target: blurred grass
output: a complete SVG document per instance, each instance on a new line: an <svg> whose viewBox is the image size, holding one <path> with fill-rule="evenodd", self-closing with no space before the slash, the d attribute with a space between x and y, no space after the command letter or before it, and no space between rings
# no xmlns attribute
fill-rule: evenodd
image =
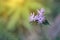
<svg viewBox="0 0 60 40"><path fill-rule="evenodd" d="M0 0L0 40L19 40L18 37L15 37L16 35L18 35L17 33L16 35L13 35L13 33L12 32L9 32L9 29L10 31L15 31L18 28L18 29L21 29L22 26L21 25L23 25L26 29L28 29L28 30L33 30L35 28L30 24L28 19L29 18L29 14L31 12L31 10L33 10L36 11L37 9L42 8L42 7L46 9L45 15L49 23L51 24L51 23L53 23L54 18L57 16L57 14L59 14L60 13L60 1L59 0L25 0L27 2L24 4L24 6L21 6L20 4L17 4L17 5L15 4L15 5L12 5L13 3L11 3L11 5L7 5L8 6L4 5L5 3L4 2L6 2L7 0ZM46 28L44 28L45 32L46 32L47 29L46 28L50 26L47 26L47 25L43 25L43 27L47 26ZM17 26L17 24L19 25ZM36 23L35 25L37 25ZM4 16L3 16L4 13ZM20 38L20 35L19 38ZM3 2L3 1L5 1ZM30 10L30 9L32 9ZM5 17L5 16L7 16ZM6 18L7 17L7 19ZM19 23L19 22L21 22ZM11 0L10 1L11 1ZM37 26L36 26L37 27ZM8 29L8 30L7 30ZM16 32L15 32L16 33ZM47 34L47 33L46 33ZM23 34L22 35L23 35Z"/></svg>

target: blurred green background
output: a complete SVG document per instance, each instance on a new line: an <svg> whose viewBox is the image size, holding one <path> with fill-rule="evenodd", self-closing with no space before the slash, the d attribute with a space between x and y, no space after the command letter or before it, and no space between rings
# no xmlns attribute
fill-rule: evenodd
<svg viewBox="0 0 60 40"><path fill-rule="evenodd" d="M26 36L29 36L30 35L30 33L34 36L33 34L37 33L38 36L38 32L32 32L32 30L36 31L37 29L39 29L38 31L41 31L41 29L39 29L42 26L35 23L34 23L31 24L31 23L30 24L28 19L29 18L29 15L31 12L35 12L35 14L37 9L39 9L39 8L45 8L45 16L46 16L46 18L51 25L54 22L54 20L58 14L60 14L60 0L0 0L0 40L33 40L33 39L29 39L29 38L27 38ZM42 25L43 26L43 30L46 30L44 31L45 32L45 36L47 36L46 34L47 34L47 28L50 27L50 25ZM38 40L39 39L39 40L50 40L48 38L47 39L43 38L43 39L40 39L38 38L38 39L36 38L36 40ZM43 37L44 35L42 35ZM40 33L39 34L41 35ZM40 38L41 38L41 37Z"/></svg>

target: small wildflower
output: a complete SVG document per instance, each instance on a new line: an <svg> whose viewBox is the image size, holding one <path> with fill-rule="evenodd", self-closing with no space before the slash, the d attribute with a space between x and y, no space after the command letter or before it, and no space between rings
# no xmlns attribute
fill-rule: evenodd
<svg viewBox="0 0 60 40"><path fill-rule="evenodd" d="M45 17L39 17L38 19L38 23L43 23L45 21Z"/></svg>
<svg viewBox="0 0 60 40"><path fill-rule="evenodd" d="M44 16L45 9L43 8L42 8L38 10L37 9L38 15L43 16Z"/></svg>
<svg viewBox="0 0 60 40"><path fill-rule="evenodd" d="M37 13L38 16L37 17L38 23L43 23L43 22L45 19L44 12L46 11L42 8L39 10L37 10L38 14Z"/></svg>
<svg viewBox="0 0 60 40"><path fill-rule="evenodd" d="M45 9L43 8L39 9L41 10L37 10L37 15L34 16L34 11L33 14L31 12L30 21L30 22L35 21L39 22L37 23L41 23L45 22L46 19L44 15L45 11Z"/></svg>
<svg viewBox="0 0 60 40"><path fill-rule="evenodd" d="M34 21L34 13L35 12L31 13L29 20L30 22Z"/></svg>
<svg viewBox="0 0 60 40"><path fill-rule="evenodd" d="M43 13L45 12L45 9L43 8L41 8L40 12Z"/></svg>

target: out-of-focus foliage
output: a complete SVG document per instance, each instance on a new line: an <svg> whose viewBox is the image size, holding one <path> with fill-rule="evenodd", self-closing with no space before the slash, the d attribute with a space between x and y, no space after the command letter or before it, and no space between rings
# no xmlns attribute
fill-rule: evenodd
<svg viewBox="0 0 60 40"><path fill-rule="evenodd" d="M53 20L55 16L55 18L58 13L60 13L60 6L59 5L60 5L59 1L60 2L59 0L0 0L0 40L19 40L17 39L18 36L15 36L18 35L16 32L14 33L15 30L18 29L18 30L21 29L22 26L22 24L24 28L28 29L29 31L32 31L33 30L33 26L29 23L29 15L33 10L35 12L37 9L40 9L40 8L45 8L46 10L45 11L47 11L45 12L45 15L49 22L51 22L51 20ZM20 32L20 31L17 31L17 32ZM11 32L10 32L11 31ZM15 35L14 35L15 34ZM20 37L20 36L19 36Z"/></svg>
<svg viewBox="0 0 60 40"><path fill-rule="evenodd" d="M4 27L2 28L3 29L3 32L1 30L2 36L5 35L5 37L8 37L6 40L9 40L8 38L10 38L10 40L16 40L15 38L13 38L14 35L13 34L11 35L11 34L9 34L10 32L7 31L12 31L12 32L16 30L16 28L20 28L22 24L25 28L27 28L28 30L30 30L30 31L33 30L33 27L30 25L30 23L29 23L29 13L31 13L31 10L36 10L42 7L45 7L43 5L37 2L36 2L36 0L0 0L0 20L3 20L2 22L3 22L3 24L0 22L2 25L0 25L0 27ZM4 32L4 29L6 32ZM18 24L19 26L17 26ZM4 37L1 37L4 38ZM5 40L5 39L2 39ZM7 36L7 35L9 35ZM9 36L10 35L10 36ZM11 37L11 38L10 38ZM13 38L13 39L12 38Z"/></svg>
<svg viewBox="0 0 60 40"><path fill-rule="evenodd" d="M44 7L42 4L40 4L34 0L1 0L1 4L4 10L3 12L5 12L1 14L4 16L5 20L8 20L6 27L7 25L7 29L11 29L9 30L15 29L15 26L18 21L21 21L19 20L21 17L22 14L23 22L22 24L27 28L30 30L31 26L29 23L29 18L28 20L29 17L30 9L35 10L39 8ZM21 20L22 20L22 19L21 18Z"/></svg>

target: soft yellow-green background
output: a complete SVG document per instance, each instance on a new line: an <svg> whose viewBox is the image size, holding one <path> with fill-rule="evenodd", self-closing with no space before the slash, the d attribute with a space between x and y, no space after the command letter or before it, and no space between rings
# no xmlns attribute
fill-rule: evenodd
<svg viewBox="0 0 60 40"><path fill-rule="evenodd" d="M58 1L54 0L0 0L0 34L2 38L0 39L4 40L7 38L10 38L8 40L13 40L18 40L17 34L18 36L17 32L13 32L17 29L19 30L23 25L27 30L32 31L34 27L29 23L29 16L31 12L33 12L37 13L36 10L42 8L46 9L45 10L45 15L49 22L52 23L53 18L56 16L56 10L58 13L60 9L58 8L60 8L59 3L60 5L59 0ZM4 34L5 36L7 37L4 39L3 37ZM10 31L12 32L7 32ZM57 6L57 4L58 4L58 5Z"/></svg>

